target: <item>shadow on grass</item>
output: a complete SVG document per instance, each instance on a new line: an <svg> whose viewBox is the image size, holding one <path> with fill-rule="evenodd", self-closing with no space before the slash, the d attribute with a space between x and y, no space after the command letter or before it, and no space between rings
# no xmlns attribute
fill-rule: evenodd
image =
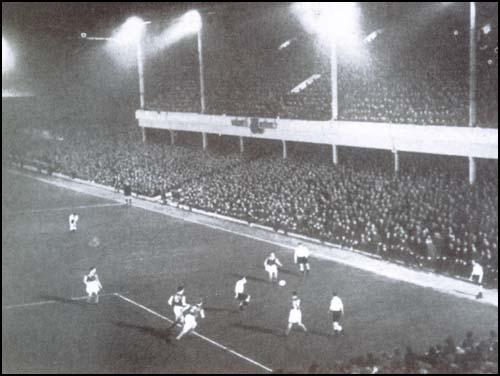
<svg viewBox="0 0 500 376"><path fill-rule="evenodd" d="M285 335L284 330L266 328L254 325L249 325L240 323L231 324L231 326L234 327L246 330L259 332L260 333L269 334L273 335L277 337L285 337Z"/></svg>
<svg viewBox="0 0 500 376"><path fill-rule="evenodd" d="M256 282L267 283L271 283L266 279L247 275L246 278L247 280ZM239 279L241 279L243 275L244 274L231 273L227 274L230 275Z"/></svg>
<svg viewBox="0 0 500 376"><path fill-rule="evenodd" d="M286 275L291 275L299 277L303 277L303 274L297 270L295 271L290 270L286 269L280 269L279 272Z"/></svg>
<svg viewBox="0 0 500 376"><path fill-rule="evenodd" d="M313 330L309 330L309 334L322 337L329 339L331 339L335 337L334 335L329 333L330 332L323 332L312 329Z"/></svg>
<svg viewBox="0 0 500 376"><path fill-rule="evenodd" d="M215 307L203 307L205 311L210 312L223 312L232 313L236 313L240 312L236 309L234 309Z"/></svg>
<svg viewBox="0 0 500 376"><path fill-rule="evenodd" d="M50 300L66 304L81 305L79 306L96 305L93 303L95 299L92 299L92 303L87 303L86 299L83 299L79 300L62 297L49 295L39 295L38 297L42 300Z"/></svg>
<svg viewBox="0 0 500 376"><path fill-rule="evenodd" d="M118 322L114 322L114 326L115 325L121 328L128 329L132 329L137 331L143 334L149 335L171 344L171 339L170 337L172 333L171 329L167 328L157 328L126 323L119 321Z"/></svg>

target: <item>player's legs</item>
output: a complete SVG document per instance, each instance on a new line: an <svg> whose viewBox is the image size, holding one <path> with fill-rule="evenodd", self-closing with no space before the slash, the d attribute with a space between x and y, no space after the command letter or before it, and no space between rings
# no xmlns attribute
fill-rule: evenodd
<svg viewBox="0 0 500 376"><path fill-rule="evenodd" d="M187 334L191 333L196 327L196 323L194 320L194 318L190 318L192 319L190 320L185 321L181 332L176 338L176 340L180 340L181 338Z"/></svg>
<svg viewBox="0 0 500 376"><path fill-rule="evenodd" d="M185 320L181 331L177 337L175 338L178 340L179 340L190 331L191 327Z"/></svg>
<svg viewBox="0 0 500 376"><path fill-rule="evenodd" d="M298 325L305 331L303 332L307 332L307 329L305 325L301 322L298 323Z"/></svg>
<svg viewBox="0 0 500 376"><path fill-rule="evenodd" d="M271 277L271 281L277 281L278 279L278 272L277 267L273 267L275 268L271 268L271 272L270 277Z"/></svg>
<svg viewBox="0 0 500 376"><path fill-rule="evenodd" d="M170 328L174 327L178 324L184 324L184 317L181 310L175 309L174 310L175 319L174 321L170 327Z"/></svg>
<svg viewBox="0 0 500 376"><path fill-rule="evenodd" d="M306 267L306 271L309 272L310 270L310 265L307 261L305 265Z"/></svg>
<svg viewBox="0 0 500 376"><path fill-rule="evenodd" d="M273 281L273 273L271 269L269 268L266 269L266 270L268 273L270 283L271 282Z"/></svg>
<svg viewBox="0 0 500 376"><path fill-rule="evenodd" d="M335 321L333 324L333 331L334 335L336 335L341 334L343 329L342 330L342 326L338 323L340 322Z"/></svg>
<svg viewBox="0 0 500 376"><path fill-rule="evenodd" d="M86 284L87 303L90 303L92 295L92 291L89 286L88 283L84 283Z"/></svg>
<svg viewBox="0 0 500 376"><path fill-rule="evenodd" d="M186 328L186 326L184 326L181 332L176 338L176 340L180 340L184 335L188 333L189 329Z"/></svg>
<svg viewBox="0 0 500 376"><path fill-rule="evenodd" d="M332 311L332 324L333 332L335 335L341 332L342 331L342 327L340 326L339 321L341 317L342 313L339 311Z"/></svg>
<svg viewBox="0 0 500 376"><path fill-rule="evenodd" d="M285 332L286 335L288 336L294 324L295 323L289 322L287 328Z"/></svg>
<svg viewBox="0 0 500 376"><path fill-rule="evenodd" d="M240 298L240 302L239 307L240 311L243 311L248 304L250 300L250 295L244 295L244 296Z"/></svg>

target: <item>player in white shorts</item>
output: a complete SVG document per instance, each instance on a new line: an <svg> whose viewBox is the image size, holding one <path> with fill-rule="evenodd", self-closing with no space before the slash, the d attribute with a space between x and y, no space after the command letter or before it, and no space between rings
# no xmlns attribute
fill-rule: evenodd
<svg viewBox="0 0 500 376"><path fill-rule="evenodd" d="M83 281L86 286L86 292L88 296L87 301L89 304L93 295L94 297L95 295L95 303L97 304L99 300L99 293L102 289L102 286L99 280L99 278L96 272L96 268L92 267L87 275L85 275Z"/></svg>
<svg viewBox="0 0 500 376"><path fill-rule="evenodd" d="M470 278L470 280L478 284L479 284L479 291L476 296L476 299L480 299L483 298L483 290L482 283L484 271L483 273L483 267L477 262L473 260L472 263L472 270Z"/></svg>
<svg viewBox="0 0 500 376"><path fill-rule="evenodd" d="M264 264L264 266L267 273L268 273L270 282L276 282L278 279L278 266L282 268L282 265L278 258L277 259L275 255L276 254L272 253L265 259Z"/></svg>
<svg viewBox="0 0 500 376"><path fill-rule="evenodd" d="M308 273L309 273L310 269L309 261L308 259L310 255L310 250L301 243L298 243L297 247L294 250L294 263L299 265L300 270L303 274Z"/></svg>
<svg viewBox="0 0 500 376"><path fill-rule="evenodd" d="M71 213L69 216L69 228L70 232L75 232L77 229L77 224L79 217L76 213Z"/></svg>
<svg viewBox="0 0 500 376"><path fill-rule="evenodd" d="M177 292L168 299L168 303L173 309L175 317L175 321L173 323L171 327L173 327L178 323L183 323L184 319L184 308L187 308L186 298L184 294L184 287L180 285L177 289Z"/></svg>
<svg viewBox="0 0 500 376"><path fill-rule="evenodd" d="M182 330L180 334L176 338L176 340L180 340L183 336L192 332L197 326L197 320L200 316L203 320L205 318L205 314L202 305L202 299L195 305L189 305L184 308L184 321Z"/></svg>
<svg viewBox="0 0 500 376"><path fill-rule="evenodd" d="M288 336L292 328L295 324L299 325L304 331L305 332L307 332L307 328L305 326L302 322L302 315L300 307L301 300L298 297L296 292L292 292L292 309L290 310L288 322L288 326L285 333Z"/></svg>
<svg viewBox="0 0 500 376"><path fill-rule="evenodd" d="M244 293L245 287L246 282L247 284L247 280L245 276L242 277L244 278L242 278L236 282L234 291L235 295L235 300L236 298L239 302L239 308L242 312L248 304L250 300L251 296L248 294Z"/></svg>
<svg viewBox="0 0 500 376"><path fill-rule="evenodd" d="M340 319L343 315L344 313L344 309L342 301L337 295L334 291L330 304L329 310L332 314L333 330L334 335L340 334L343 330L341 325L339 323Z"/></svg>

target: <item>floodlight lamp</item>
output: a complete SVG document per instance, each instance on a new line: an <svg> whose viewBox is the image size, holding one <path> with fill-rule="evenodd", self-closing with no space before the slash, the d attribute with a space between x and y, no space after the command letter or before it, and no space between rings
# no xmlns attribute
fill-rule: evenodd
<svg viewBox="0 0 500 376"><path fill-rule="evenodd" d="M12 50L8 42L2 36L2 74L12 69L14 65L14 55Z"/></svg>
<svg viewBox="0 0 500 376"><path fill-rule="evenodd" d="M138 17L133 16L127 19L127 20L120 28L120 29L114 37L113 39L120 44L124 44L137 43L140 39L144 31L145 25L146 24L143 20Z"/></svg>
<svg viewBox="0 0 500 376"><path fill-rule="evenodd" d="M195 10L191 10L186 13L182 18L182 24L184 25L186 33L196 33L201 29L202 25L202 21L201 16L199 12Z"/></svg>
<svg viewBox="0 0 500 376"><path fill-rule="evenodd" d="M308 2L304 3L298 3L294 4L294 11L300 19L304 27L308 32L329 38L333 38L348 37L359 32L359 8L355 2L341 2L331 3L325 2Z"/></svg>

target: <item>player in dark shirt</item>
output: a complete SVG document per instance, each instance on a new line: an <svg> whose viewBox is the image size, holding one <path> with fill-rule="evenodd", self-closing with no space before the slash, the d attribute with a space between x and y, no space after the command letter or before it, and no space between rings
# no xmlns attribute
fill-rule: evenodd
<svg viewBox="0 0 500 376"><path fill-rule="evenodd" d="M278 279L278 266L282 268L282 265L278 258L276 258L275 254L271 252L270 256L267 257L264 262L264 267L269 276L270 283L271 282L276 282Z"/></svg>

